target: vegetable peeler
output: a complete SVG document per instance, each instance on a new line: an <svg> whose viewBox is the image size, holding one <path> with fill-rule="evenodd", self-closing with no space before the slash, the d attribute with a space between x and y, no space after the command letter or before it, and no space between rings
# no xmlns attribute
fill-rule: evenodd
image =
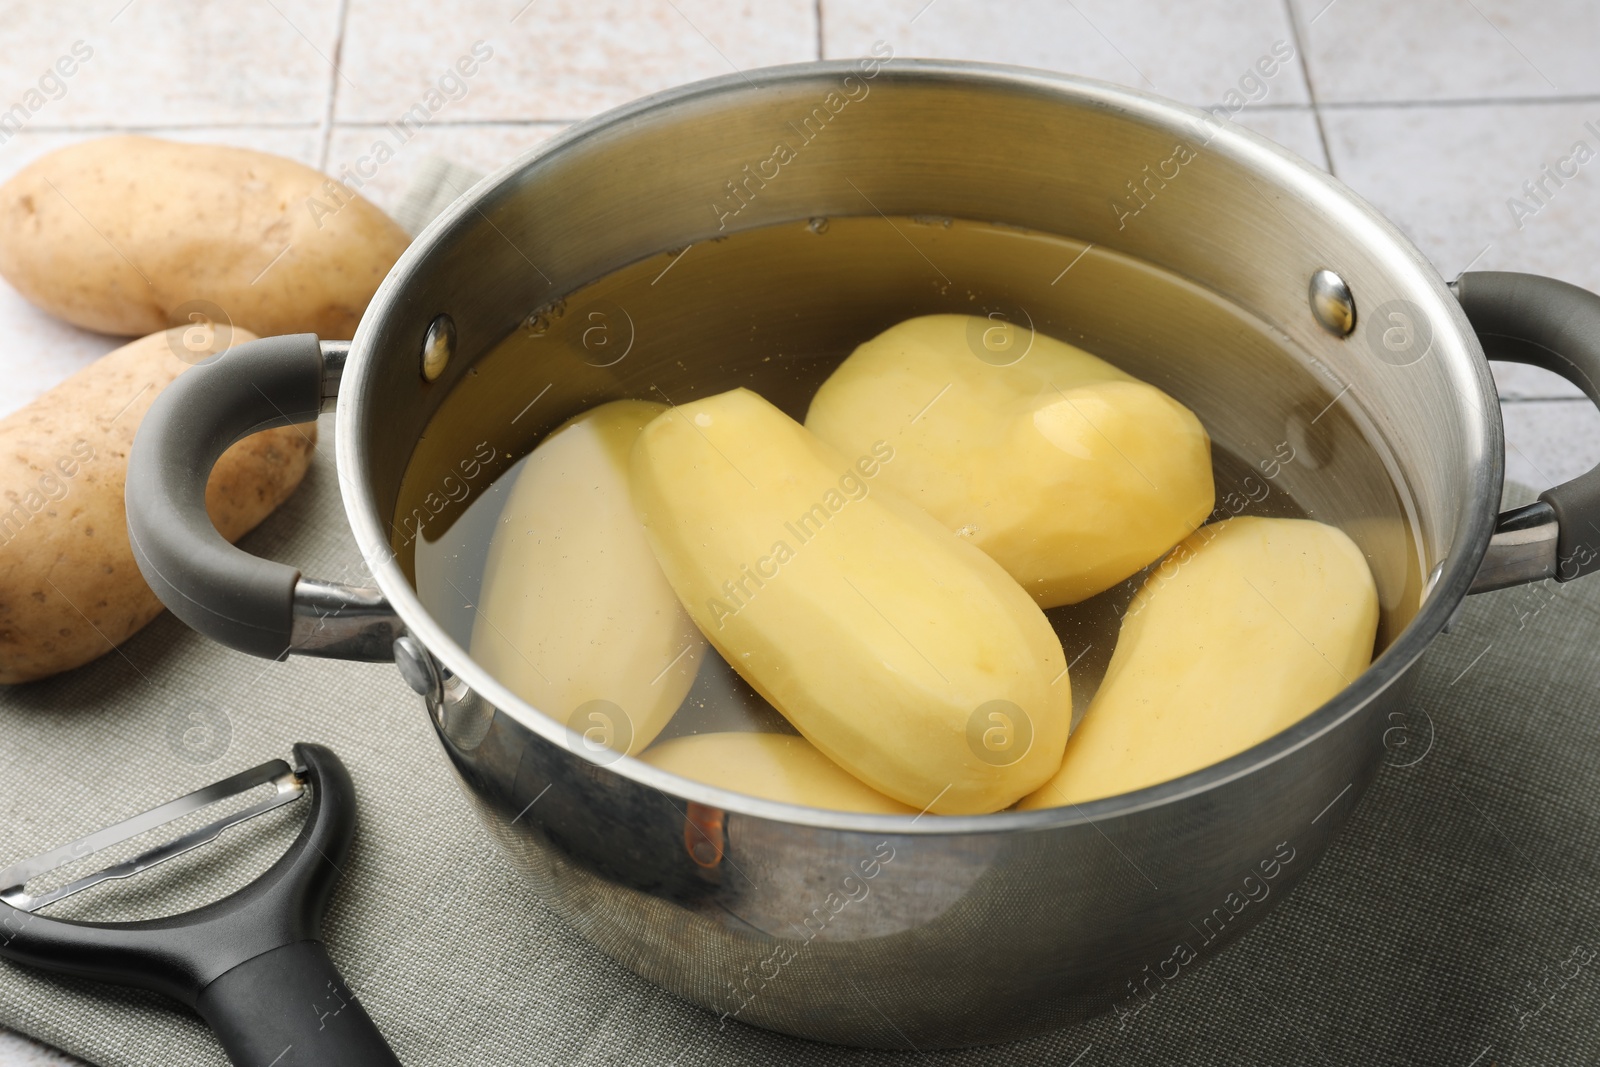
<svg viewBox="0 0 1600 1067"><path fill-rule="evenodd" d="M354 785L343 763L327 747L303 743L292 746L298 770L282 760L269 761L75 841L13 865L0 873L0 956L54 972L155 991L187 1004L203 1017L237 1067L375 1067L399 1062L366 1012L342 980L321 942L321 921L355 831ZM228 828L299 799L310 789L311 811L292 846L255 881L220 900L181 914L136 922L102 923L53 919L38 915L39 909L105 881L130 877L211 841ZM262 785L274 786L274 795L131 858L37 895L28 895L24 886L38 876Z"/></svg>

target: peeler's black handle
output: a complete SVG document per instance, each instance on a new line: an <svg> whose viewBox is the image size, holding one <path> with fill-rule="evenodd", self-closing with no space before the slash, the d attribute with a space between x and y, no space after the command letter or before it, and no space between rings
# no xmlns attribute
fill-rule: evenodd
<svg viewBox="0 0 1600 1067"><path fill-rule="evenodd" d="M315 744L296 744L293 749L311 789L311 810L294 843L262 876L235 893L191 911L157 919L120 923L99 923L50 918L0 901L0 956L59 973L156 991L195 1008L210 1023L236 1067L398 1067L399 1061L339 975L321 943L321 918L351 847L355 825L355 788L346 768L330 749Z"/></svg>
<svg viewBox="0 0 1600 1067"><path fill-rule="evenodd" d="M320 941L305 941L284 945L242 963L212 982L201 992L196 1005L235 1065L255 1067L398 1067L398 1061L364 1008L348 989Z"/></svg>

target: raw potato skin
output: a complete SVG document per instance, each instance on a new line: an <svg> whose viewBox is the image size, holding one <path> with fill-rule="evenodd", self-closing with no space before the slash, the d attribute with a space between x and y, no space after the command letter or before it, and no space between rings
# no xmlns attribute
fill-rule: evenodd
<svg viewBox="0 0 1600 1067"><path fill-rule="evenodd" d="M1156 560L1203 522L1215 504L1209 438L1197 418L1173 398L1085 351L1044 335L1010 328L1011 343L1023 346L1015 357L1005 351L987 361L984 339L1009 327L972 316L945 314L908 319L859 346L817 390L805 421L808 429L851 456L878 438L891 442L898 459L884 474L889 485L994 558L1045 608L1079 602L1126 579Z"/></svg>
<svg viewBox="0 0 1600 1067"><path fill-rule="evenodd" d="M646 763L686 778L755 797L827 810L889 814L917 814L916 810L870 788L827 758L802 737L778 733L722 732L678 737L649 749L640 757Z"/></svg>
<svg viewBox="0 0 1600 1067"><path fill-rule="evenodd" d="M745 679L825 755L871 787L921 812L969 814L1000 810L1042 784L1058 767L1071 720L1070 682L1060 642L1041 610L995 562L879 482L897 459L885 443L848 459L749 389L680 404L647 425L633 451L633 499L668 580L706 637Z"/></svg>
<svg viewBox="0 0 1600 1067"><path fill-rule="evenodd" d="M183 347L180 329L139 339L111 352L0 422L0 685L32 681L84 664L111 650L159 614L163 607L140 575L129 546L124 501L127 456L139 424L158 392L192 364L173 353ZM219 531L232 542L254 527L295 490L309 464L316 435L316 423L265 430L232 445L215 466L206 491L207 511ZM232 344L254 339L247 331L234 329Z"/></svg>
<svg viewBox="0 0 1600 1067"><path fill-rule="evenodd" d="M706 644L665 578L633 510L628 477L629 454L643 427L666 409L662 404L622 399L593 408L562 424L538 445L517 474L490 543L470 653L500 681L539 710L590 739L608 738L606 745L634 755L654 740L677 710L695 680Z"/></svg>
<svg viewBox="0 0 1600 1067"><path fill-rule="evenodd" d="M1265 741L1311 713L1360 675L1371 661L1379 614L1376 587L1362 551L1339 529L1310 520L1239 517L1204 527L1186 540L1149 578L1130 606L1103 683L1069 743L1059 774L1019 804L1022 809L1053 807L1122 794L1202 769Z"/></svg>
<svg viewBox="0 0 1600 1067"><path fill-rule="evenodd" d="M144 335L190 321L188 302L208 301L205 318L265 335L313 332L324 338L349 338L378 286L410 240L403 230L372 204L335 185L329 193L327 176L291 160L241 148L176 143L140 136L116 136L71 145L36 160L0 187L0 273L35 306L78 326L113 335ZM314 216L313 200L329 209Z"/></svg>

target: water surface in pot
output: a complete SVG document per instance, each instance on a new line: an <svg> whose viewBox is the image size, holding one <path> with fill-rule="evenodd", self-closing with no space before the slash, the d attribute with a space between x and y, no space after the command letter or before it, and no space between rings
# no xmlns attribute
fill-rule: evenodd
<svg viewBox="0 0 1600 1067"><path fill-rule="evenodd" d="M532 309L521 327L482 356L441 405L407 467L393 526L393 547L428 608L462 647L471 647L489 546L516 475L541 437L580 411L619 397L675 403L747 386L801 421L816 388L857 345L907 317L943 312L970 314L1071 342L1164 390L1196 412L1212 438L1217 519L1239 514L1313 517L1343 528L1364 550L1376 578L1382 610L1377 652L1397 635L1418 607L1424 583L1409 497L1383 441L1334 375L1272 326L1181 277L1082 241L965 220L868 216L792 221L657 254ZM1071 665L1074 717L1081 716L1109 661L1122 613L1142 579L1139 575L1087 601L1047 611ZM718 730L793 731L716 653L708 649L689 695L660 737Z"/></svg>

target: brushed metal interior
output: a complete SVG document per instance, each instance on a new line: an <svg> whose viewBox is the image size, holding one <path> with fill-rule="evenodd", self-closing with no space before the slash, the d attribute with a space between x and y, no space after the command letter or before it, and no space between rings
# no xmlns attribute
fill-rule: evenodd
<svg viewBox="0 0 1600 1067"><path fill-rule="evenodd" d="M420 236L375 298L353 344L338 406L337 447L349 518L377 583L448 679L431 711L467 795L495 839L557 912L621 964L714 1012L788 1033L847 1044L928 1048L1018 1039L1139 997L1151 973L1167 973L1179 942L1201 960L1259 919L1313 864L1376 770L1386 713L1404 699L1409 669L1467 591L1489 538L1502 477L1499 412L1483 354L1438 275L1394 228L1337 182L1251 134L1150 96L1062 76L973 64L895 60L869 81L850 62L811 64L731 76L648 98L571 129L488 179ZM1427 592L1385 558L1373 558L1398 630L1375 665L1326 706L1280 736L1212 768L1153 788L1068 809L957 818L848 815L750 799L663 773L631 759L597 763L566 729L519 700L478 667L420 603L394 550L393 520L408 465L454 460L432 418L483 356L534 308L639 258L717 236L718 228L867 213L960 217L1058 233L1177 274L1279 330L1286 345L1365 420L1401 500ZM1278 441L1289 413L1280 378L1210 342L1190 364L1163 364L1161 384L1195 407L1220 439ZM852 91L868 86L730 221L714 209L726 186L832 94ZM1349 338L1333 338L1309 314L1306 282L1320 268L1334 269L1355 296L1358 322ZM436 382L423 382L416 363L430 322L447 312L458 326L457 353ZM1396 308L1431 339L1420 358L1397 359L1376 338ZM560 373L575 394L615 388L616 374L575 367ZM671 389L720 379L708 357L689 353ZM479 426L506 426L510 412L485 399ZM1261 903L1239 904L1252 883L1271 890ZM1151 330L1179 325L1150 307ZM501 453L526 450L508 431Z"/></svg>

